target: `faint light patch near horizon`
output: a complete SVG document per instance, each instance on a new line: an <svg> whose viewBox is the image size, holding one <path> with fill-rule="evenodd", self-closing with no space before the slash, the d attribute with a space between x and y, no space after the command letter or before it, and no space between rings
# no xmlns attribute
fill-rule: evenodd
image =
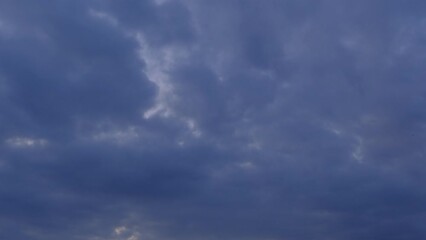
<svg viewBox="0 0 426 240"><path fill-rule="evenodd" d="M120 227L117 227L114 229L114 233L117 235L119 235L123 233L123 232L127 230L128 229L124 226L118 226Z"/></svg>
<svg viewBox="0 0 426 240"><path fill-rule="evenodd" d="M114 236L115 234L114 240L140 240L140 233L127 228L126 226L119 226L114 229Z"/></svg>
<svg viewBox="0 0 426 240"><path fill-rule="evenodd" d="M44 147L48 145L48 141L45 139L40 138L20 137L13 137L8 139L4 142L10 147L19 148L29 148Z"/></svg>

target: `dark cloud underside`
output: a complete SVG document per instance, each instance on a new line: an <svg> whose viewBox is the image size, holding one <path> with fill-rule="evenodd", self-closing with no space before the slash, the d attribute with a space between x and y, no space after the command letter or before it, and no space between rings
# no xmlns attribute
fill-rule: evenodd
<svg viewBox="0 0 426 240"><path fill-rule="evenodd" d="M1 0L0 5L0 239L29 240L170 240L175 239L308 240L368 239L380 240L421 239L426 237L426 191L422 184L425 180L426 100L425 68L426 52L426 4L420 0L391 1L235 0L202 1L188 0L155 0L21 1Z"/></svg>

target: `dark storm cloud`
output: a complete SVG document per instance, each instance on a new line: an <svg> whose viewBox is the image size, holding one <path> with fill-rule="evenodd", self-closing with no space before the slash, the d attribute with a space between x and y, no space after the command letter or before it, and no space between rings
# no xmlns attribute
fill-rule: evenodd
<svg viewBox="0 0 426 240"><path fill-rule="evenodd" d="M5 1L0 2L0 239L89 239L93 240L184 239L422 239L426 234L424 226L426 193L422 186L425 179L424 159L426 86L423 81L426 55L424 46L426 19L423 15L426 5L421 1L274 1L194 1L190 0L174 1Z"/></svg>

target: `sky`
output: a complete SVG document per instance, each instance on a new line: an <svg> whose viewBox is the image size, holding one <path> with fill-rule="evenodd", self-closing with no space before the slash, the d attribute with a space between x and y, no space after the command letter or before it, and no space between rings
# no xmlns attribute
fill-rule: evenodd
<svg viewBox="0 0 426 240"><path fill-rule="evenodd" d="M70 0L0 0L0 239L17 240L219 240L406 240L426 238L426 107L426 2L422 0Z"/></svg>

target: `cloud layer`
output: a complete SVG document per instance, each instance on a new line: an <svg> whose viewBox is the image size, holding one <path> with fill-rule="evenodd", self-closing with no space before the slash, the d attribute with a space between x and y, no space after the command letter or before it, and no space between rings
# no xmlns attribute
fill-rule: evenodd
<svg viewBox="0 0 426 240"><path fill-rule="evenodd" d="M420 239L425 238L426 192L422 185L425 179L426 91L424 63L426 59L425 2L416 0L400 1L274 0L162 1L134 0L20 1L2 0L0 8L0 239L124 240L235 239L247 240Z"/></svg>

